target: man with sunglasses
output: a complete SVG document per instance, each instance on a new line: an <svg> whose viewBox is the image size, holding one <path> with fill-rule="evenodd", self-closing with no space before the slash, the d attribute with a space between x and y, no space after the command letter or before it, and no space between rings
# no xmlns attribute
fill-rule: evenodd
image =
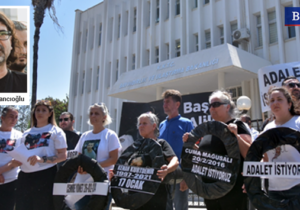
<svg viewBox="0 0 300 210"><path fill-rule="evenodd" d="M23 73L11 71L7 66L7 60L10 55L14 53L15 48L14 43L15 42L14 27L13 23L4 13L0 12L0 92L5 92L7 93L16 92L20 93L27 92L27 75Z"/></svg>
<svg viewBox="0 0 300 210"><path fill-rule="evenodd" d="M159 128L160 134L159 138L166 140L170 145L174 151L179 160L180 160L182 148L183 146L182 137L184 133L189 132L193 129L193 125L190 119L185 118L180 115L178 110L181 104L182 99L180 91L174 90L166 90L162 95L163 101L163 105L164 113L168 115L166 119L162 122L160 124ZM172 188L170 192L173 192L174 189L175 191L173 200L171 194L168 195L167 210L173 210L173 202L174 204L175 210L188 210L188 193L189 191L187 185L184 180L180 184L176 184L175 190L173 185L169 187Z"/></svg>
<svg viewBox="0 0 300 210"><path fill-rule="evenodd" d="M287 77L283 80L282 85L282 86L286 87L291 95L295 97L295 99L299 100L300 98L300 84L299 80L296 77L292 76L288 76L290 77Z"/></svg>
<svg viewBox="0 0 300 210"><path fill-rule="evenodd" d="M80 132L75 129L74 128L73 126L75 122L74 118L72 114L73 113L68 112L64 112L60 115L59 122L59 127L66 131L71 131L77 134L78 135L80 135Z"/></svg>

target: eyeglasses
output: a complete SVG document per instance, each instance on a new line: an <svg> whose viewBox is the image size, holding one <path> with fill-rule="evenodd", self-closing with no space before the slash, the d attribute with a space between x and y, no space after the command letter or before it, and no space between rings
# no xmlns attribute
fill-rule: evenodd
<svg viewBox="0 0 300 210"><path fill-rule="evenodd" d="M209 108L214 107L212 108L216 108L222 105L226 104L228 103L216 102L212 102L214 103L210 103L208 106Z"/></svg>
<svg viewBox="0 0 300 210"><path fill-rule="evenodd" d="M37 105L39 103L47 105L52 106L51 101L49 100L37 100L36 103Z"/></svg>
<svg viewBox="0 0 300 210"><path fill-rule="evenodd" d="M11 31L0 31L0 40L5 41L3 40L8 40L11 35Z"/></svg>
<svg viewBox="0 0 300 210"><path fill-rule="evenodd" d="M65 121L68 121L70 119L68 118L61 118L60 117L59 122Z"/></svg>
<svg viewBox="0 0 300 210"><path fill-rule="evenodd" d="M288 86L291 88L295 88L296 85L299 89L300 87L300 83L289 83L285 85Z"/></svg>

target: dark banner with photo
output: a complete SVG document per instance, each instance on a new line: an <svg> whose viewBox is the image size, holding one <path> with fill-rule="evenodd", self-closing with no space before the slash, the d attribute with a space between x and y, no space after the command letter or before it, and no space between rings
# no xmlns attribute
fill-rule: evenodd
<svg viewBox="0 0 300 210"><path fill-rule="evenodd" d="M163 99L157 101L146 103L123 102L122 112L120 124L119 136L126 135L131 135L135 141L135 139L139 138L137 127L137 118L142 114L150 111L156 114L160 122L166 119L166 115L163 109ZM194 127L207 121L211 121L212 119L209 112L208 103L209 105L208 99L211 92L206 92L204 93L200 93L182 96L182 101L181 105L179 109L179 113L184 117L190 119L193 123Z"/></svg>

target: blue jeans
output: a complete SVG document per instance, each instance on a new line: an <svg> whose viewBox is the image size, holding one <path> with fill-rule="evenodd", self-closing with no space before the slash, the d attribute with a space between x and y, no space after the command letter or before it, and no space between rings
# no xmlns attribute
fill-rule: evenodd
<svg viewBox="0 0 300 210"><path fill-rule="evenodd" d="M76 210L84 210L89 201L91 197L91 195L87 195L85 196L75 203L75 205L74 205ZM106 207L105 206L105 210L109 210L110 204L112 200L112 196L111 193L108 193L108 203Z"/></svg>
<svg viewBox="0 0 300 210"><path fill-rule="evenodd" d="M280 201L285 199L289 199L295 196L299 196L300 188L300 184L297 185L288 190L278 191L269 191L269 194L270 198L277 200L281 200Z"/></svg>
<svg viewBox="0 0 300 210"><path fill-rule="evenodd" d="M175 210L188 210L188 199L189 189L185 191L184 192L180 191L180 184L176 184L175 187L175 191L174 198L172 201L171 196L173 191L174 185L171 185L170 188L170 192L168 193L168 197L167 206L166 210L173 210L173 202L174 204Z"/></svg>

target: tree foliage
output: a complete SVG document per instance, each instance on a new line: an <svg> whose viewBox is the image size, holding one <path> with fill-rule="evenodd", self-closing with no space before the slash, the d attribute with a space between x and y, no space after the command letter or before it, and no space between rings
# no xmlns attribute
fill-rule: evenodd
<svg viewBox="0 0 300 210"><path fill-rule="evenodd" d="M66 95L66 98L62 100L58 99L54 99L53 97L49 96L44 99L41 100L47 100L51 101L51 103L54 109L56 123L58 124L59 122L59 117L62 112L64 112L68 111L68 107L69 99L68 95Z"/></svg>

